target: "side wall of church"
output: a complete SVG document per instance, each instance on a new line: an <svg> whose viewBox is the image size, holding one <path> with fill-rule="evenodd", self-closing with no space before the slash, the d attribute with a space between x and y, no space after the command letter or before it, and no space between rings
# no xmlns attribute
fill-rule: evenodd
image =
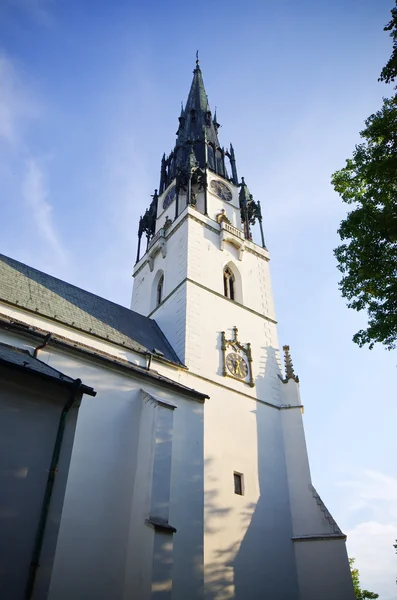
<svg viewBox="0 0 397 600"><path fill-rule="evenodd" d="M95 398L83 396L79 412L63 506L54 560L48 600L99 600L155 597L155 592L170 593L173 587L177 598L203 599L203 509L204 505L203 418L204 405L121 371L71 352L49 347L39 352L39 359L73 378L79 378L98 392ZM31 339L8 332L0 341L30 350L34 347ZM167 374L175 370L165 367Z"/></svg>
<svg viewBox="0 0 397 600"><path fill-rule="evenodd" d="M341 539L334 540L319 540L295 542L295 552L300 594L301 600L316 600L320 597L326 600L333 600L337 598L341 600L355 600L356 596L354 592L348 560L345 541Z"/></svg>
<svg viewBox="0 0 397 600"><path fill-rule="evenodd" d="M1 476L0 499L0 563L1 567L0 598L23 598L32 559L39 521L61 413L70 396L70 391L52 382L42 382L31 374L23 375L2 365L0 369L0 470ZM48 518L47 532L40 558L40 568L37 573L35 584L35 599L47 598L53 560L69 467L78 410L78 401L71 410L66 420L63 440Z"/></svg>

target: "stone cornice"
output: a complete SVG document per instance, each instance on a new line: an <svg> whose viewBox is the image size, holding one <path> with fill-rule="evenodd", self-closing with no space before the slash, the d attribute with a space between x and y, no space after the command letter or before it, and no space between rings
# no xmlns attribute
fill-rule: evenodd
<svg viewBox="0 0 397 600"><path fill-rule="evenodd" d="M221 236L222 232L221 225L211 218L200 213L189 206L184 209L184 210L167 230L161 240L166 243L178 230L185 221L189 219L193 220L207 229ZM270 261L268 251L249 240L244 240L244 249L248 252L258 257L267 261ZM134 267L133 276L134 278L152 258L154 247L151 247ZM161 250L164 254L166 251L162 245Z"/></svg>
<svg viewBox="0 0 397 600"><path fill-rule="evenodd" d="M148 315L149 318L153 318L156 312L166 301L172 297L175 293L184 283L188 282L201 288L212 294L245 310L273 324L277 324L277 321L250 308L234 300L232 300L217 292L187 277L186 277L177 285L171 293L167 295L161 303L152 311Z"/></svg>
<svg viewBox="0 0 397 600"><path fill-rule="evenodd" d="M293 542L297 542L318 541L330 541L334 540L339 539L346 541L347 537L345 534L340 534L330 533L328 534L318 534L308 535L296 536L291 538Z"/></svg>
<svg viewBox="0 0 397 600"><path fill-rule="evenodd" d="M58 334L53 334L48 344L68 352L76 352L87 358L104 362L111 368L121 369L128 372L139 379L149 380L155 385L170 389L180 394L185 395L201 403L210 397L198 391L183 385L153 370L136 365L128 361L82 343L65 338ZM31 336L42 340L45 335L48 335L49 331L40 329L21 322L16 323L4 316L0 314L0 327L14 332ZM185 366L181 368L187 370Z"/></svg>

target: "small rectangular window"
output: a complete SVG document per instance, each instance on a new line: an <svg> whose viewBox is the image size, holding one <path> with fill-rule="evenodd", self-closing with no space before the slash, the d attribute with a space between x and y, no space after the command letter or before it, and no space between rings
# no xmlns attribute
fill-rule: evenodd
<svg viewBox="0 0 397 600"><path fill-rule="evenodd" d="M243 477L241 473L234 472L234 490L235 494L239 495L243 495L243 480L242 482Z"/></svg>

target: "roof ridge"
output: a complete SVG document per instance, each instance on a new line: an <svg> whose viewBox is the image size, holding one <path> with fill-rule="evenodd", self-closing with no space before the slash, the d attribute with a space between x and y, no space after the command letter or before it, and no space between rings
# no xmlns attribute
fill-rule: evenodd
<svg viewBox="0 0 397 600"><path fill-rule="evenodd" d="M152 353L156 347L164 354L165 359L176 365L183 364L156 321L152 318L79 287L0 253L0 274L2 281L0 289L0 300L24 310L38 314L72 328L103 339L120 346L141 353Z"/></svg>
<svg viewBox="0 0 397 600"><path fill-rule="evenodd" d="M145 319L148 318L154 321L154 320L139 313L121 304L119 304L107 298L102 297L97 294L70 282L63 280L58 277L45 272L38 269L1 253L0 254L0 259L4 258L20 265L52 279L59 281L61 283L82 291L85 293L105 301L114 305L120 307L141 317Z"/></svg>

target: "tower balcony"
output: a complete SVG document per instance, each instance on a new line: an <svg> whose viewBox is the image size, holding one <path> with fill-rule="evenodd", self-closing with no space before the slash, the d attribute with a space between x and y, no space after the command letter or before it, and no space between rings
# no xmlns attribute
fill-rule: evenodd
<svg viewBox="0 0 397 600"><path fill-rule="evenodd" d="M220 222L220 250L223 251L226 243L227 242L231 244L238 249L238 260L242 260L244 251L247 249L261 255L264 258L268 260L269 256L267 249L261 247L254 243L253 241L245 239L243 232L226 221L224 220Z"/></svg>

